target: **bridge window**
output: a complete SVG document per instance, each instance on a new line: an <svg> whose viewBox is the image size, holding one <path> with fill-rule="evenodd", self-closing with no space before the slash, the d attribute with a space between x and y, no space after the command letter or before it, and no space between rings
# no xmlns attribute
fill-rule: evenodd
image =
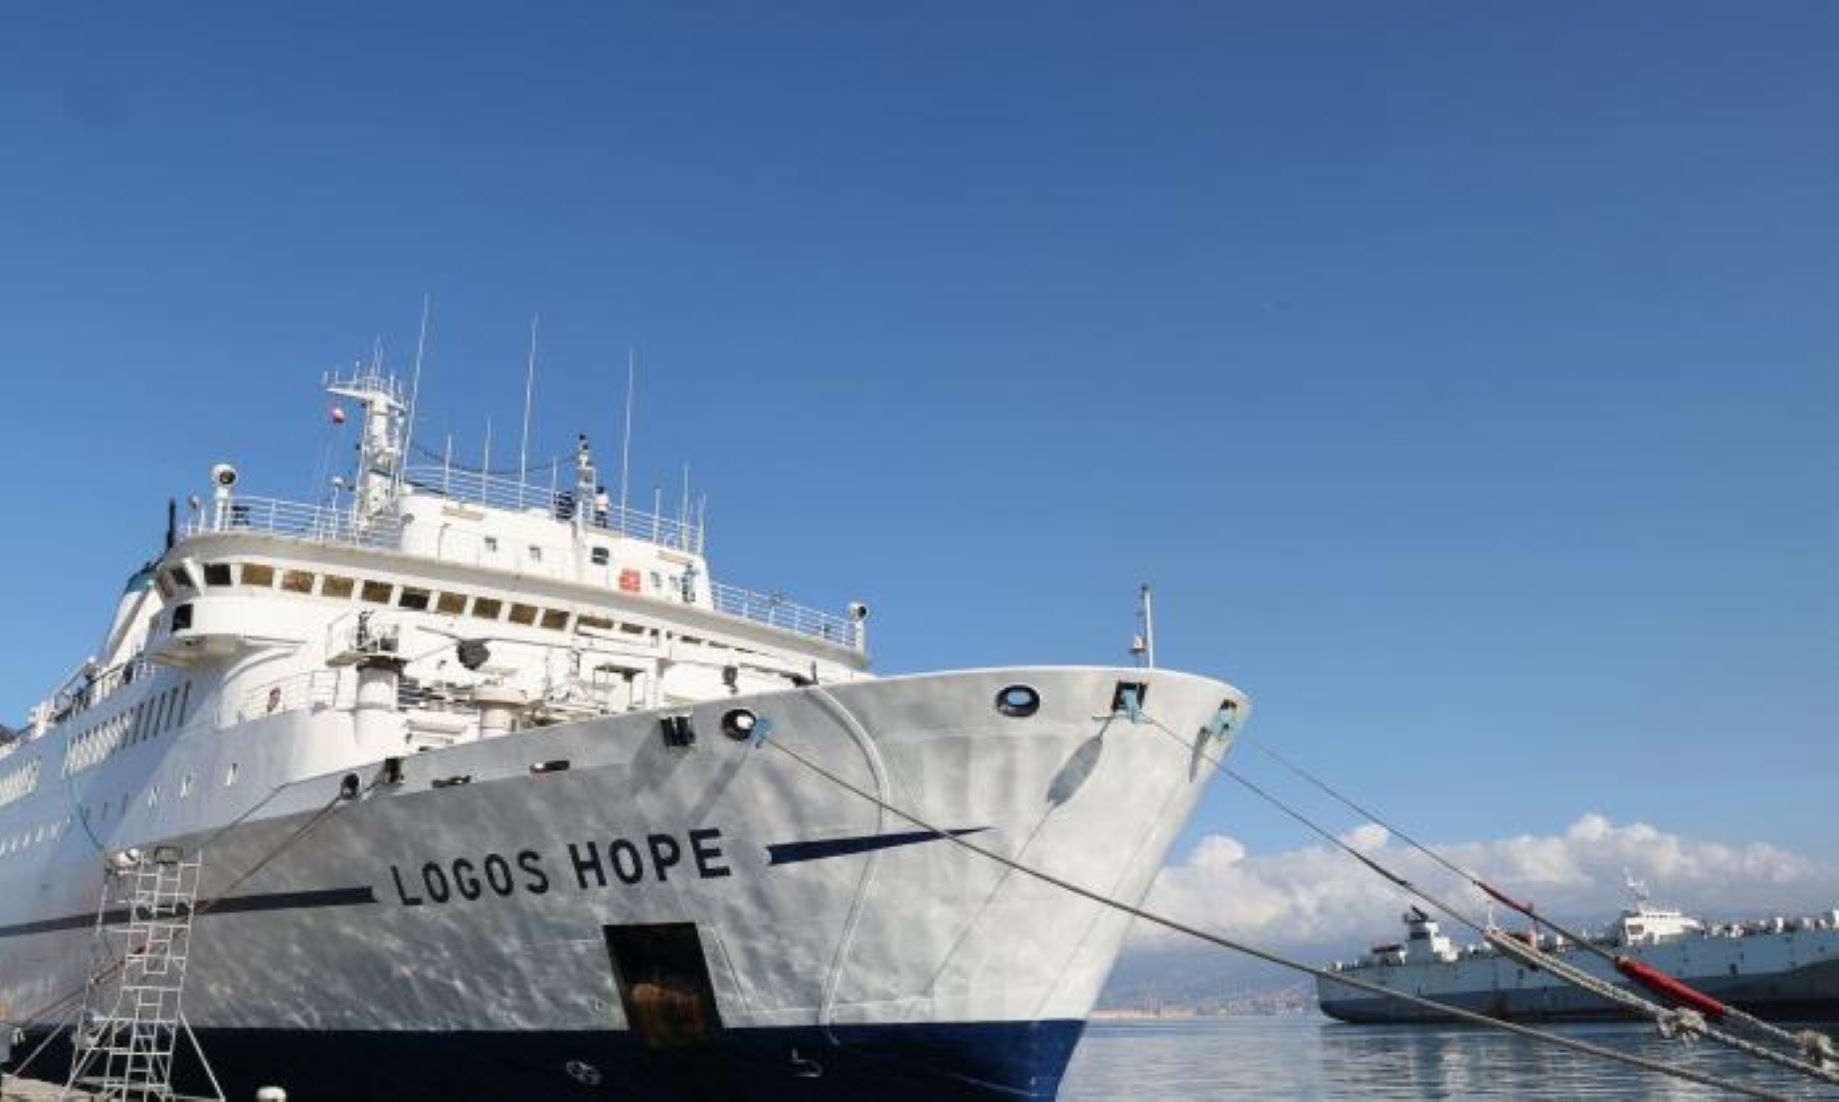
<svg viewBox="0 0 1839 1102"><path fill-rule="evenodd" d="M282 576L281 589L288 592L303 594L312 594L315 580L315 575L309 572L293 570L287 570Z"/></svg>
<svg viewBox="0 0 1839 1102"><path fill-rule="evenodd" d="M430 605L431 594L429 590L412 587L403 587L398 602L399 607L411 610L426 610Z"/></svg>
<svg viewBox="0 0 1839 1102"><path fill-rule="evenodd" d="M522 604L513 604L510 610L509 619L513 624L528 625L535 623L537 611L535 607Z"/></svg>
<svg viewBox="0 0 1839 1102"><path fill-rule="evenodd" d="M242 585L260 588L272 588L275 576L275 571L273 567L263 564L250 563L243 565L241 572Z"/></svg>
<svg viewBox="0 0 1839 1102"><path fill-rule="evenodd" d="M196 587L189 573L183 565L175 565L170 569L169 574L174 585L180 588L190 589Z"/></svg>
<svg viewBox="0 0 1839 1102"><path fill-rule="evenodd" d="M352 578L334 575L326 575L323 580L320 594L325 597L339 599L348 599L354 591L355 583Z"/></svg>
<svg viewBox="0 0 1839 1102"><path fill-rule="evenodd" d="M448 615L458 615L464 612L467 600L466 595L457 593L444 592L438 595L437 604L437 612Z"/></svg>
<svg viewBox="0 0 1839 1102"><path fill-rule="evenodd" d="M206 587L224 587L232 584L232 572L231 565L226 563L208 563L203 565L203 574Z"/></svg>
<svg viewBox="0 0 1839 1102"><path fill-rule="evenodd" d="M569 613L563 610L551 610L543 610L541 624L544 629L560 631L566 629Z"/></svg>
<svg viewBox="0 0 1839 1102"><path fill-rule="evenodd" d="M497 620L501 614L504 603L495 599L480 597L474 600L471 612L473 617L486 620Z"/></svg>
<svg viewBox="0 0 1839 1102"><path fill-rule="evenodd" d="M390 583L371 580L367 580L363 584L361 592L361 599L367 603L388 604L395 589L394 585Z"/></svg>

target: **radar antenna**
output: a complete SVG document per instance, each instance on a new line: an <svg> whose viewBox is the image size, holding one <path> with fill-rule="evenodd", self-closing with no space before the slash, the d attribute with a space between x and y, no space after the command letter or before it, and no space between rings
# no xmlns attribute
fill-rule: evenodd
<svg viewBox="0 0 1839 1102"><path fill-rule="evenodd" d="M636 364L636 348L629 346L627 387L624 414L624 425L621 440L620 483L620 494L619 503L623 516L628 503L630 444L631 440Z"/></svg>
<svg viewBox="0 0 1839 1102"><path fill-rule="evenodd" d="M424 292L416 351L410 387L406 422L403 432L403 451L405 456L412 454L411 450L418 406L419 392L424 356L426 347L432 296ZM398 474L397 488L399 492L406 476L406 460Z"/></svg>
<svg viewBox="0 0 1839 1102"><path fill-rule="evenodd" d="M530 341L527 363L526 384L519 456L519 482L520 504L523 485L527 482L527 458L531 416L533 402L540 315L533 315L530 330Z"/></svg>
<svg viewBox="0 0 1839 1102"><path fill-rule="evenodd" d="M1149 668L1155 668L1155 651L1153 609L1153 594L1150 586L1145 584L1140 587L1137 617L1138 630L1132 641L1131 652L1142 666Z"/></svg>

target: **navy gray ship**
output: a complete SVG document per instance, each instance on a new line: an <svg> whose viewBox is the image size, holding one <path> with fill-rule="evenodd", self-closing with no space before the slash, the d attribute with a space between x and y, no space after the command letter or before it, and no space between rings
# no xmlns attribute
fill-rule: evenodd
<svg viewBox="0 0 1839 1102"><path fill-rule="evenodd" d="M1779 917L1733 922L1709 922L1651 904L1642 891L1634 903L1593 940L1616 956L1631 958L1717 1000L1764 1019L1779 1021L1839 1021L1839 909L1812 916ZM1402 916L1407 930L1405 941L1378 945L1356 962L1334 965L1332 971L1372 984L1499 1018L1519 1020L1584 1020L1625 1018L1629 1011L1545 971L1531 967L1487 945L1460 946L1440 931L1438 923L1415 907ZM1322 978L1317 982L1319 1008L1327 1015L1347 1022L1419 1022L1442 1020L1433 1010ZM1631 980L1600 955L1555 936L1529 932L1515 936L1601 980L1632 990Z"/></svg>

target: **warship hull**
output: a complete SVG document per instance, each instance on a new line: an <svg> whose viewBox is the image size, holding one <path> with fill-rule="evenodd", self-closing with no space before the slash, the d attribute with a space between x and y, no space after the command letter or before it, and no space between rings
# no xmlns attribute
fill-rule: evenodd
<svg viewBox="0 0 1839 1102"><path fill-rule="evenodd" d="M1744 936L1692 938L1689 942L1622 950L1720 1001L1767 1020L1787 1022L1839 1022L1839 930L1822 928L1780 933L1755 933ZM1351 972L1356 978L1465 1010L1511 1020L1631 1020L1630 1012L1585 990L1492 955L1449 962L1365 966ZM1448 1021L1429 1009L1325 979L1318 981L1318 1000L1322 1012L1341 1021L1368 1023ZM1569 951L1564 959L1577 968L1626 988L1628 984L1595 955Z"/></svg>

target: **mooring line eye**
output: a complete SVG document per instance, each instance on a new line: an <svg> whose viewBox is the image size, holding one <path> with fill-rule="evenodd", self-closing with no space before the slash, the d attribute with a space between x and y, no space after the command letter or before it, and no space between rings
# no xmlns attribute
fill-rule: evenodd
<svg viewBox="0 0 1839 1102"><path fill-rule="evenodd" d="M1003 715L1015 718L1024 718L1035 714L1039 709L1041 702L1040 694L1030 686L1018 684L1005 687L997 694L995 704L996 710Z"/></svg>

